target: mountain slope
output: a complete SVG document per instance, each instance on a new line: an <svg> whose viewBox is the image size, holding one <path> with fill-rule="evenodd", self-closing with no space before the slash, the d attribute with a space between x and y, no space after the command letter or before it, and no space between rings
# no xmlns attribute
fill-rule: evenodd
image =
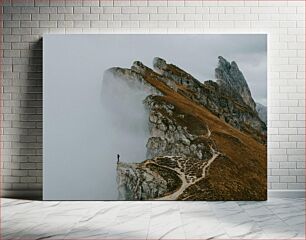
<svg viewBox="0 0 306 240"><path fill-rule="evenodd" d="M207 99L215 99L216 90L207 91L207 86L194 79L191 75L173 65L168 65L160 59L154 59L154 66L157 72L145 66L139 62L135 62L130 70L135 80L140 78L161 92L162 96L149 95L145 100L144 104L148 110L149 116L148 122L151 135L147 143L147 159L141 163L128 164L119 162L117 166L117 180L120 199L133 200L159 199L166 200L266 200L266 163L265 124L258 118L258 114L243 101L239 101L243 98L239 94L235 100L230 99L231 105L227 104L221 107L219 102L215 103L218 114L211 109L212 101L206 104L197 96L205 92ZM254 126L260 126L256 129L249 127L249 131L233 116L237 124L235 125L230 121L225 121L224 114L228 119L231 115L227 108L233 109L240 108L240 114L253 117ZM111 70L115 77L122 77L119 73L123 69ZM209 86L213 86L217 83L210 81Z"/></svg>

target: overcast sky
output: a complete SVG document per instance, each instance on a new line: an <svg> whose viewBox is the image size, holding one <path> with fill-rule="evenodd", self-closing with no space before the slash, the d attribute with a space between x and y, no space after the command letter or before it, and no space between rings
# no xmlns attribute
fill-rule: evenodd
<svg viewBox="0 0 306 240"><path fill-rule="evenodd" d="M151 68L154 57L164 58L168 63L173 63L191 74L202 82L209 79L214 79L214 70L218 63L218 56L223 56L229 61L236 61L248 82L255 101L266 104L266 74L267 68L266 49L266 35L193 35L183 34L175 35L171 34L157 35L143 34L107 35L58 35L44 35L43 44L44 64L43 68L44 80L43 122L44 162L43 172L44 179L43 183L44 199L69 200L112 200L117 198L116 167L117 153L121 154L122 160L126 162L137 162L145 159L144 153L147 136L138 129L141 134L134 136L126 133L111 122L104 120L107 114L104 110L102 103L102 92L103 74L109 67L123 67L130 68L134 61L139 60ZM116 94L114 86L106 90L108 95L104 103L111 109L123 109L114 105L116 99L124 101L125 97L135 95L135 91L130 91L118 81L120 92ZM131 130L129 123L135 123L133 118L128 119L126 115L121 115L119 125ZM140 114L139 119L146 119L145 124L147 124L147 117ZM135 107L132 112L137 113L142 110ZM124 108L128 108L132 103L125 102Z"/></svg>

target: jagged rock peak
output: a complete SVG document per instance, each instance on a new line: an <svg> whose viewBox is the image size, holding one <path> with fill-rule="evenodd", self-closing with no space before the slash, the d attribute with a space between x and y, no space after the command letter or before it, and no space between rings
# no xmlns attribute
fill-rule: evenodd
<svg viewBox="0 0 306 240"><path fill-rule="evenodd" d="M231 67L231 65L226 59L221 56L218 57L219 61L218 64L218 68L220 68L220 67L228 70L229 71Z"/></svg>
<svg viewBox="0 0 306 240"><path fill-rule="evenodd" d="M218 66L215 70L215 75L218 80L217 82L221 85L225 85L226 87L230 87L232 91L236 91L242 98L245 104L247 104L254 111L256 111L256 104L251 95L251 92L245 79L236 62L234 60L230 63L224 58L221 56L218 57L219 61Z"/></svg>
<svg viewBox="0 0 306 240"><path fill-rule="evenodd" d="M197 88L202 84L190 74L174 64L168 63L163 59L159 57L155 57L153 61L153 65L155 72L170 80L174 81L175 84L181 84L194 91L197 91Z"/></svg>
<svg viewBox="0 0 306 240"><path fill-rule="evenodd" d="M167 64L165 60L159 57L155 57L153 60L153 66L155 70L159 72L161 70L165 69L167 66Z"/></svg>
<svg viewBox="0 0 306 240"><path fill-rule="evenodd" d="M134 61L131 67L132 70L141 74L145 74L147 70L150 70L149 67L145 66L141 61Z"/></svg>

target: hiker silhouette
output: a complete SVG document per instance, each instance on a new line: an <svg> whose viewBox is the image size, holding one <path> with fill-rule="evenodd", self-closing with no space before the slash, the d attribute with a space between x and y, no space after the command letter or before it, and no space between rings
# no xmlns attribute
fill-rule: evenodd
<svg viewBox="0 0 306 240"><path fill-rule="evenodd" d="M117 163L119 163L120 156L121 155L117 154Z"/></svg>

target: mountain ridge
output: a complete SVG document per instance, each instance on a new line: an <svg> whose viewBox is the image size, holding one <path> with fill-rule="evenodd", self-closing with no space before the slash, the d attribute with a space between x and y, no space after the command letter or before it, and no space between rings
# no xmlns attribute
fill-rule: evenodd
<svg viewBox="0 0 306 240"><path fill-rule="evenodd" d="M253 109L251 100L251 106L246 103L242 96L237 96L233 99L229 98L225 105L217 100L224 88L223 83L208 81L201 83L190 74L160 58L155 58L153 64L155 71L138 61L134 62L130 70L123 70L119 68L112 68L112 73L116 77L142 82L157 90L158 95L152 94L144 99L144 104L149 114L148 122L150 131L150 137L147 143L147 159L141 163L129 164L121 162L117 164L117 178L119 198L123 200L146 200L150 199L177 200L264 200L266 196L266 143L265 139L266 125L259 119L257 111ZM250 122L250 127L240 126L245 120ZM244 114L242 118L232 114L237 112ZM230 117L232 121L226 121ZM233 93L227 92L230 96Z"/></svg>

